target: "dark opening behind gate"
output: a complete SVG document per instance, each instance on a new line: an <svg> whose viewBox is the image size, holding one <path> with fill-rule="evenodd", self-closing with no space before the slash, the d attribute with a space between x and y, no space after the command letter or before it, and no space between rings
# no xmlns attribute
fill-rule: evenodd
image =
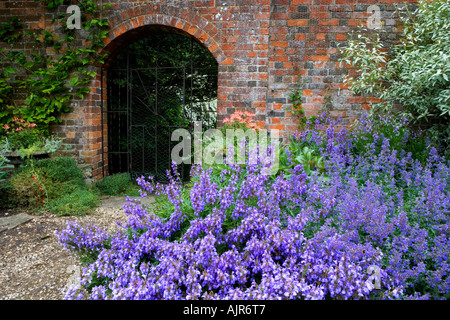
<svg viewBox="0 0 450 320"><path fill-rule="evenodd" d="M163 33L148 37L133 43L121 52L107 71L107 104L106 119L108 127L108 169L110 174L129 172L133 180L142 175L146 177L153 176L158 182L168 182L166 170L170 169L172 148L179 142L171 140L172 132L179 128L187 129L192 133L194 121L201 121L203 130L216 127L217 85L218 65L211 53L194 39L175 33ZM184 182L189 179L190 165L179 165L178 170Z"/></svg>

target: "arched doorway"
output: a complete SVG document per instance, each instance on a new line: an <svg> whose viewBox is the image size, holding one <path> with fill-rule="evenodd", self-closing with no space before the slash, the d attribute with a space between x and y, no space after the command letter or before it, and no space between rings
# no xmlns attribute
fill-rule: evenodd
<svg viewBox="0 0 450 320"><path fill-rule="evenodd" d="M178 142L171 141L172 132L180 127L192 131L194 121L201 121L203 129L215 127L217 114L217 87L218 63L209 51L191 35L178 29L158 26L147 27L146 36L123 46L115 55L107 70L107 107L104 121L107 125L108 161L108 174L129 172L134 180L140 176L154 176L157 181L167 181L166 171L171 166L171 150ZM182 165L178 168L183 180L188 180L190 165Z"/></svg>

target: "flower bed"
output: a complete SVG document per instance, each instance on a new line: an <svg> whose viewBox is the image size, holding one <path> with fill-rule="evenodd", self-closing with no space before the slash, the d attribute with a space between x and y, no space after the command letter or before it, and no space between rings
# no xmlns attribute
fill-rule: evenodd
<svg viewBox="0 0 450 320"><path fill-rule="evenodd" d="M40 132L39 132L36 124L31 122L27 122L23 119L19 118L14 118L10 124L4 124L2 128L6 134L0 139L0 154L2 154L16 165L22 164L24 158L29 158L34 156L35 158L46 157L50 153L57 151L62 146L62 139L58 138L54 136L46 137Z"/></svg>
<svg viewBox="0 0 450 320"><path fill-rule="evenodd" d="M66 298L71 299L447 299L449 294L449 251L450 173L449 162L438 155L435 148L411 149L414 140L408 131L389 123L384 128L391 128L390 136L376 131L371 122L363 119L360 128L349 132L344 129L337 131L335 125L320 117L309 128L293 137L289 148L280 157L280 171L274 176L262 174L263 164L248 165L224 164L205 169L199 167L193 168L191 188L182 187L176 175L172 175L170 185L155 185L143 177L138 180L143 197L152 191L160 195L155 206L145 207L131 199L123 206L129 220L121 226L122 232L111 234L93 227L84 229L73 223L58 234L60 242L70 250L78 253L85 263L81 281L68 290ZM320 159L320 166L297 156L305 146ZM426 151L426 159L422 163L412 156Z"/></svg>

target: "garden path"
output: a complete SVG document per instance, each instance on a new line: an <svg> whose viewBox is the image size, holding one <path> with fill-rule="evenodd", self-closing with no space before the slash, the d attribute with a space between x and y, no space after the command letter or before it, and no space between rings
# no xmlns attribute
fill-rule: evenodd
<svg viewBox="0 0 450 320"><path fill-rule="evenodd" d="M117 227L116 222L127 218L121 207L125 201L125 197L102 197L101 205L96 209L94 214L79 216L65 216L59 217L49 213L44 213L40 216L27 213L2 210L0 217L0 300L58 300L63 299L64 288L72 281L74 281L80 269L80 265L77 259L60 245L55 234L56 230L60 230L66 227L67 221L76 222L81 226L93 225L106 228L110 231L114 231ZM144 204L154 201L154 197L149 197L142 199Z"/></svg>

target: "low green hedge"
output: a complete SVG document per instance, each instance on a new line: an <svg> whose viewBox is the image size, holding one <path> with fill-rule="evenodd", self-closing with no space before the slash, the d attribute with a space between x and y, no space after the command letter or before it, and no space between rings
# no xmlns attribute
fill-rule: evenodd
<svg viewBox="0 0 450 320"><path fill-rule="evenodd" d="M44 211L48 211L58 215L80 215L92 213L94 208L99 204L99 199L97 193L89 188L86 184L81 170L74 159L70 157L61 157L39 160L30 159L24 162L13 174L10 180L5 188L7 197L3 197L4 205L17 207L37 213Z"/></svg>

